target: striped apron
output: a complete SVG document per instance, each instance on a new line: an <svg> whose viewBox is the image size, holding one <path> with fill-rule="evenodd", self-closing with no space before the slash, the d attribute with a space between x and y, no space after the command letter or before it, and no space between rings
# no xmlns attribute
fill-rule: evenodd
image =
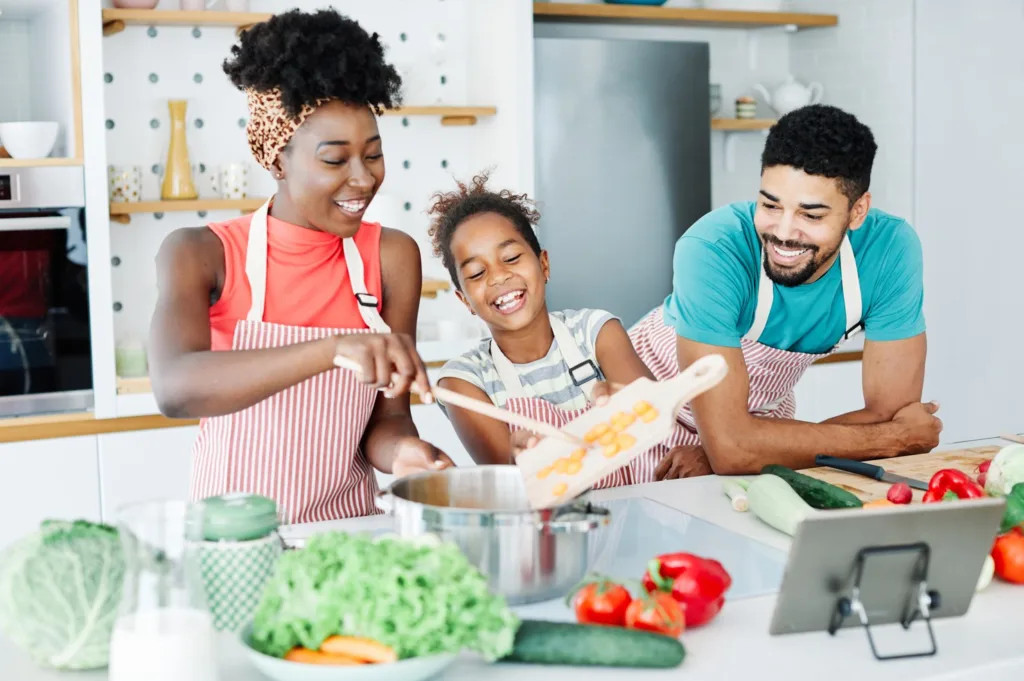
<svg viewBox="0 0 1024 681"><path fill-rule="evenodd" d="M277 501L284 524L314 522L378 514L374 501L378 488L374 471L359 446L379 393L359 382L353 372L331 369L283 390L250 407L229 415L203 419L194 445L190 495L193 500L234 492L261 494ZM391 332L377 311L378 300L366 290L362 258L352 238L343 240L344 255L361 316L370 330L287 326L263 321L267 262L267 215L272 198L253 215L248 237L245 271L251 290L252 304L246 319L235 324L232 349L237 351L285 346L343 334Z"/></svg>
<svg viewBox="0 0 1024 681"><path fill-rule="evenodd" d="M762 266L758 287L758 296L753 323L740 342L749 378L748 408L751 414L764 417L793 419L796 406L794 387L805 371L816 361L831 354L862 329L862 303L858 272L852 246L847 235L840 247L840 262L847 331L828 352L815 354L786 351L770 347L758 342L767 323L774 299L774 285ZM675 330L663 320L663 307L659 306L636 324L628 333L638 354L658 380L668 380L679 373ZM701 444L690 406L686 405L680 411L677 421L681 427L661 447ZM667 449L647 452L635 461L634 483L653 482L654 472Z"/></svg>
<svg viewBox="0 0 1024 681"><path fill-rule="evenodd" d="M495 368L508 396L505 407L508 411L536 419L560 428L590 409L594 381L604 379L594 356L585 357L571 333L562 321L550 314L549 316L555 342L569 370L573 383L583 391L588 403L587 407L571 410L563 409L545 400L528 395L512 362L505 357L495 342L491 341L490 350ZM633 479L630 467L624 467L600 480L592 489L600 489L631 484ZM509 426L513 431L518 430L518 426Z"/></svg>

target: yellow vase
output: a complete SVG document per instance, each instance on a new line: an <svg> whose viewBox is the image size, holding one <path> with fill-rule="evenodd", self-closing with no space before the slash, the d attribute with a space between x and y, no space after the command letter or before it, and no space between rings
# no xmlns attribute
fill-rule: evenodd
<svg viewBox="0 0 1024 681"><path fill-rule="evenodd" d="M185 200L196 199L198 195L193 181L186 137L186 120L187 100L170 100L168 104L171 121L171 130L168 155L165 175L162 186L161 195L164 200Z"/></svg>

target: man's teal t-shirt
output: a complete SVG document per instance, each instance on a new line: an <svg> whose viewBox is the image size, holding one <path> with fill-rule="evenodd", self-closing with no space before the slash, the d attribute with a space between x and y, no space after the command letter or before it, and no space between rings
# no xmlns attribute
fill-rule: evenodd
<svg viewBox="0 0 1024 681"><path fill-rule="evenodd" d="M673 290L664 303L664 318L680 336L701 343L726 347L740 347L740 340L753 323L762 262L762 245L754 226L755 202L741 202L722 207L702 217L676 243L673 264ZM917 234L905 220L871 208L861 228L848 232L859 273L865 338L872 341L890 341L908 338L924 332L922 250ZM846 324L840 260L838 256L829 271L815 282L793 287L774 284L774 300L769 318L759 342L777 349L810 354L827 353L843 336Z"/></svg>

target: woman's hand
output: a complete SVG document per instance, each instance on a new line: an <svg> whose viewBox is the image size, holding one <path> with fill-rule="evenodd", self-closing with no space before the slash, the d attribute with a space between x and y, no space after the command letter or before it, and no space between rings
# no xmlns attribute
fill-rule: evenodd
<svg viewBox="0 0 1024 681"><path fill-rule="evenodd" d="M670 450L659 464L655 471L655 480L675 479L700 476L713 474L713 470L707 457L702 447L698 445L678 446Z"/></svg>
<svg viewBox="0 0 1024 681"><path fill-rule="evenodd" d="M390 398L407 393L411 390L425 396L429 396L430 387L425 366L415 347L414 342L410 336L401 333L383 334L366 334L358 333L338 336L335 340L334 355L344 357L358 363L361 368L359 375L361 382L376 389L386 388L385 396Z"/></svg>
<svg viewBox="0 0 1024 681"><path fill-rule="evenodd" d="M398 441L392 465L392 474L397 478L427 471L434 471L455 466L448 456L438 448L427 442L418 438L406 437Z"/></svg>

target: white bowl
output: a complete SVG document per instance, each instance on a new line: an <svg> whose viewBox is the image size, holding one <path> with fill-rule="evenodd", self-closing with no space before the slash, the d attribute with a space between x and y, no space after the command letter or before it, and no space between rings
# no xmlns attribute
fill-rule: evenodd
<svg viewBox="0 0 1024 681"><path fill-rule="evenodd" d="M50 154L54 147L60 127L59 122L10 122L0 124L0 141L12 158L17 159L30 159L45 158Z"/></svg>
<svg viewBox="0 0 1024 681"><path fill-rule="evenodd" d="M440 655L402 660L395 663L352 666L322 666L289 661L264 654L251 647L251 623L241 629L240 638L251 663L266 676L275 681L422 681L432 678L455 662L457 655Z"/></svg>

